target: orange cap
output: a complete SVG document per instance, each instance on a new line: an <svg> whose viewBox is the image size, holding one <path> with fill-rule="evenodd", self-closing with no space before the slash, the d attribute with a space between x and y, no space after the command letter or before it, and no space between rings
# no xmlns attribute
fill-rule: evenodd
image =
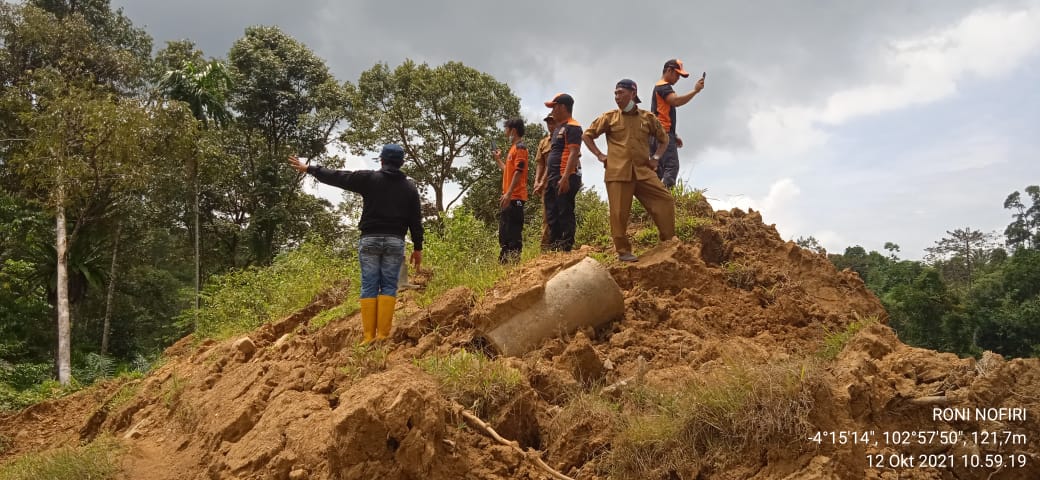
<svg viewBox="0 0 1040 480"><path fill-rule="evenodd" d="M689 73L684 70L682 61L678 59L671 59L664 64L664 68L671 68L675 69L678 74L684 78L689 77Z"/></svg>

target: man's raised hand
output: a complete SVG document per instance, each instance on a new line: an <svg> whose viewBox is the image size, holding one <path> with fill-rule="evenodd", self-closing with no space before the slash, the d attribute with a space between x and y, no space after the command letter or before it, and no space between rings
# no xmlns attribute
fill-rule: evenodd
<svg viewBox="0 0 1040 480"><path fill-rule="evenodd" d="M299 172L304 173L307 171L307 165L300 161L296 155L293 155L288 158L288 161L291 167Z"/></svg>

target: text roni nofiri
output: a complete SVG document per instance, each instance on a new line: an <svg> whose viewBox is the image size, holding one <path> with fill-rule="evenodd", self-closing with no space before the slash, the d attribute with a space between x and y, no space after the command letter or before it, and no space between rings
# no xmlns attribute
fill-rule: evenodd
<svg viewBox="0 0 1040 480"><path fill-rule="evenodd" d="M1018 422L1025 421L1027 417L1027 408L970 408L966 407L960 408L955 408L949 407L943 408L937 407L932 409L932 417L933 421L943 421L947 422L956 421L1009 421Z"/></svg>

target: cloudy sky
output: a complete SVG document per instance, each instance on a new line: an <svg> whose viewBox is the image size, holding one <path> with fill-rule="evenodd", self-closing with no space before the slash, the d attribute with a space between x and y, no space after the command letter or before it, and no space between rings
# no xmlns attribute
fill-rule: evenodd
<svg viewBox="0 0 1040 480"><path fill-rule="evenodd" d="M813 235L832 253L854 244L879 251L886 240L900 244L904 258L917 258L948 230L963 227L1002 232L1011 216L1001 205L1008 194L1040 180L1040 0L974 1L969 0L718 2L660 0L654 3L553 1L497 2L477 0L431 2L298 0L292 2L249 0L113 0L113 4L150 32L159 48L168 40L191 38L207 55L222 58L248 25L276 25L317 52L340 80L353 80L378 61L395 66L406 58L435 65L455 59L507 82L520 97L527 121L538 121L547 111L541 103L562 90L576 97L575 118L585 125L613 105L612 88L620 77L636 79L646 100L667 58L680 57L692 73L707 72L707 88L678 113L678 135L684 139L680 177L706 193L716 208L754 208L787 239ZM602 193L602 168L586 161L585 182ZM693 88L696 74L675 85L680 94ZM356 160L354 167L372 168Z"/></svg>

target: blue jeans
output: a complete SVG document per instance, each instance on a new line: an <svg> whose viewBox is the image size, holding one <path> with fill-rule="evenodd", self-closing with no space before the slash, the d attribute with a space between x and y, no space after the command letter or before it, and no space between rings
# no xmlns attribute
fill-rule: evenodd
<svg viewBox="0 0 1040 480"><path fill-rule="evenodd" d="M405 255L405 243L402 238L391 235L369 235L361 237L359 244L359 257L361 272L361 291L360 298L374 298L379 295L396 296L400 271Z"/></svg>

